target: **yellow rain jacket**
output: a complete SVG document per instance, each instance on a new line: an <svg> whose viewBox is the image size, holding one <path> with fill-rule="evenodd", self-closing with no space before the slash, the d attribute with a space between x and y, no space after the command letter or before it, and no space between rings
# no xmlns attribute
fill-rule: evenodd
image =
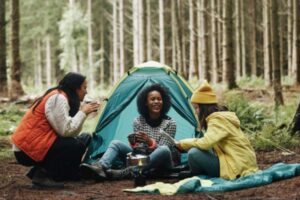
<svg viewBox="0 0 300 200"><path fill-rule="evenodd" d="M216 112L209 115L206 119L208 128L206 132L202 138L198 138L186 139L179 141L180 145L184 150L188 150L193 147L198 148L203 150L207 150L213 148L219 159L220 165L220 177L231 180L237 178L241 176L246 176L257 171L258 171L255 152L250 143L240 128L240 122L235 113L226 111L227 112Z"/></svg>

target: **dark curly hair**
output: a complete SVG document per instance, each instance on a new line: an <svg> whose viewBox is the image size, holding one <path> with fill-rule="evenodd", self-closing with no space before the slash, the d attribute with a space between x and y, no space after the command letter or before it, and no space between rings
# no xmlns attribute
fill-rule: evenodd
<svg viewBox="0 0 300 200"><path fill-rule="evenodd" d="M170 109L171 105L171 100L170 95L168 89L156 83L145 88L138 94L137 101L138 112L145 118L147 118L149 117L149 113L148 108L146 105L148 94L153 91L157 91L161 94L163 103L161 114L162 118L163 116L164 118Z"/></svg>

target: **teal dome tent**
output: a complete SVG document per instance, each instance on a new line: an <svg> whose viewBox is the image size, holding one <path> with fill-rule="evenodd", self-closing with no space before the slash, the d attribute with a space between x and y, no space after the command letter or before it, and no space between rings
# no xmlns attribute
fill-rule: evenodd
<svg viewBox="0 0 300 200"><path fill-rule="evenodd" d="M179 140L181 139L195 137L197 125L196 117L189 102L189 98L191 97L192 91L188 83L173 70L167 66L153 61L149 61L138 66L131 68L122 78L112 91L105 106L104 106L94 133L92 141L89 147L85 161L89 162L100 157L106 150L112 140L120 140L127 143L127 135L133 132L133 122L136 117L139 116L136 103L137 94L145 87L154 83L158 83L169 89L171 96L171 108L168 114L171 117L177 122L177 130L175 139ZM182 162L186 161L185 156L182 156Z"/></svg>

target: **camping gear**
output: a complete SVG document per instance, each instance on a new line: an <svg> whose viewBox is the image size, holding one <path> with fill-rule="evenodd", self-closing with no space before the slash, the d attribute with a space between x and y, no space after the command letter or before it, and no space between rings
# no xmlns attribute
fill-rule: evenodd
<svg viewBox="0 0 300 200"><path fill-rule="evenodd" d="M131 192L145 193L156 194L170 195L177 194L189 193L204 192L220 192L237 190L244 189L266 185L276 181L287 179L295 176L299 176L300 172L300 163L290 164L282 163L278 163L273 165L267 169L260 171L248 176L243 177L233 180L227 180L220 178L212 178L205 176L200 176L182 180L179 182L172 184L158 182L154 184L148 185L143 187L139 187L131 189L126 189L122 191Z"/></svg>
<svg viewBox="0 0 300 200"><path fill-rule="evenodd" d="M175 138L177 140L196 137L197 120L189 100L192 94L192 90L184 79L179 76L176 71L165 65L153 61L149 61L133 68L129 70L115 86L107 99L107 103L103 106L99 121L97 125L84 162L92 163L96 159L101 157L112 140L119 140L128 143L127 135L133 132L133 122L135 118L139 116L136 103L137 94L144 88L155 83L158 83L169 89L171 100L171 108L168 114L172 119L176 121L177 127ZM187 162L186 156L182 156L182 162Z"/></svg>
<svg viewBox="0 0 300 200"><path fill-rule="evenodd" d="M133 153L135 152L131 152L127 154L126 163L127 163L127 167L129 166L133 166L137 168L137 169L134 174L134 185L135 187L139 186L143 186L146 185L146 178L142 173L142 171L143 167L147 166L150 160L150 159L148 155L138 154Z"/></svg>

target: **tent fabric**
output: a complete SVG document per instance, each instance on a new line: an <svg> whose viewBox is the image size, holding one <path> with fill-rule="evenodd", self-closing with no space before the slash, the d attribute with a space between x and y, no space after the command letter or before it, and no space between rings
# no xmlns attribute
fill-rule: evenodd
<svg viewBox="0 0 300 200"><path fill-rule="evenodd" d="M220 192L237 190L255 187L266 185L272 183L272 182L290 178L296 176L300 174L300 163L293 164L277 163L267 169L253 174L248 176L239 178L235 180L227 180L220 178L212 178L201 176L185 179L177 183L172 184L164 183L157 183L149 185L143 187L139 187L131 189L125 189L122 191L129 192L144 193L155 194L170 195L184 193L207 192Z"/></svg>
<svg viewBox="0 0 300 200"><path fill-rule="evenodd" d="M168 66L152 61L142 64L129 70L116 85L108 98L108 100L101 113L100 118L93 135L93 138L86 156L85 162L91 162L95 159L100 157L105 151L111 141L115 139L127 142L127 137L133 130L133 122L135 118L139 116L137 109L136 102L137 94L144 88L154 83L158 83L169 89L171 97L171 108L168 115L176 121L177 127L175 138L179 140L182 139L195 137L197 125L197 120L189 100L192 94L191 88L184 79ZM182 161L186 162L186 157L183 156Z"/></svg>

